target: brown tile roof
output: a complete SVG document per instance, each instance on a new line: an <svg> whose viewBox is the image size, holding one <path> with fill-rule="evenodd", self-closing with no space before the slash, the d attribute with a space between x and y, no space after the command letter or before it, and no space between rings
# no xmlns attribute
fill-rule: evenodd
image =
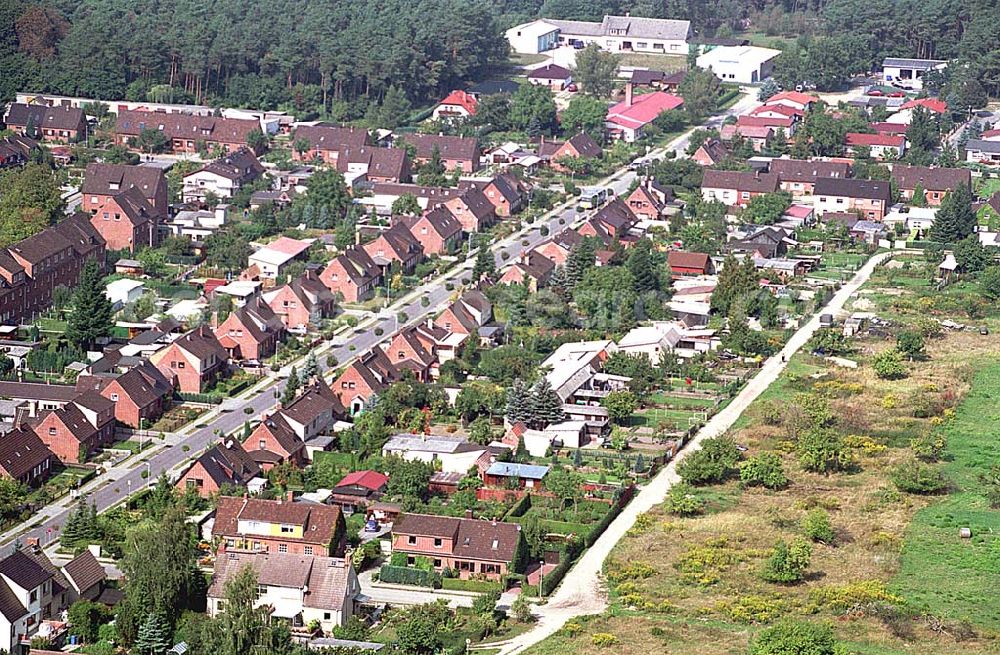
<svg viewBox="0 0 1000 655"><path fill-rule="evenodd" d="M262 473L259 466L236 439L230 438L218 443L199 457L196 461L217 485L230 484L242 486Z"/></svg>
<svg viewBox="0 0 1000 655"><path fill-rule="evenodd" d="M0 381L0 397L17 400L43 400L59 402L71 402L79 393L73 385L46 384L41 383L6 381Z"/></svg>
<svg viewBox="0 0 1000 655"><path fill-rule="evenodd" d="M391 249L391 255L387 254L386 259L404 261L415 255L423 252L423 247L407 228L401 225L397 225L381 232L375 241L365 244L364 248L374 260L377 244L381 241Z"/></svg>
<svg viewBox="0 0 1000 655"><path fill-rule="evenodd" d="M350 164L367 164L367 175L393 179L398 181L405 177L407 157L404 148L387 148L367 146L361 147L348 147L341 151L337 161L337 168L342 172L348 172Z"/></svg>
<svg viewBox="0 0 1000 655"><path fill-rule="evenodd" d="M0 468L14 479L20 479L52 457L52 453L32 430L26 427L20 427L12 430L0 436Z"/></svg>
<svg viewBox="0 0 1000 655"><path fill-rule="evenodd" d="M34 559L21 550L16 550L0 561L0 575L8 578L23 589L30 591L38 587L53 577L53 573Z"/></svg>
<svg viewBox="0 0 1000 655"><path fill-rule="evenodd" d="M838 196L878 200L882 200L887 203L891 200L890 184L886 181L877 181L850 179L819 178L816 182L813 195L820 196Z"/></svg>
<svg viewBox="0 0 1000 655"><path fill-rule="evenodd" d="M682 251L670 251L668 254L668 263L669 267L707 269L710 260L708 254Z"/></svg>
<svg viewBox="0 0 1000 655"><path fill-rule="evenodd" d="M72 130L78 129L80 124L84 122L84 115L82 109L69 107L51 107L40 105L29 105L18 103L11 103L5 121L9 126L25 127L30 119L36 128L40 129L44 128L49 129Z"/></svg>
<svg viewBox="0 0 1000 655"><path fill-rule="evenodd" d="M147 202L141 190L136 187L130 187L124 191L117 193L114 197L116 203L120 206L129 222L134 226L142 225L147 223L152 220L155 212L151 205Z"/></svg>
<svg viewBox="0 0 1000 655"><path fill-rule="evenodd" d="M599 144L585 132L580 132L569 139L568 143L572 145L583 157L600 157L602 154L602 150Z"/></svg>
<svg viewBox="0 0 1000 655"><path fill-rule="evenodd" d="M837 178L847 178L850 172L850 168L847 162L797 160L793 159L773 159L770 164L769 172L777 175L779 181L800 182L813 182L820 177Z"/></svg>
<svg viewBox="0 0 1000 655"><path fill-rule="evenodd" d="M637 218L631 210L620 197L606 205L593 215L592 219L609 226L613 227L618 234L632 226L637 222Z"/></svg>
<svg viewBox="0 0 1000 655"><path fill-rule="evenodd" d="M699 150L703 150L712 162L717 163L725 159L729 153L727 148L724 143L717 139L711 138L705 141L699 149Z"/></svg>
<svg viewBox="0 0 1000 655"><path fill-rule="evenodd" d="M495 214L495 208L485 195L482 190L475 187L469 187L462 192L459 197L464 203L471 213L479 220L485 220Z"/></svg>
<svg viewBox="0 0 1000 655"><path fill-rule="evenodd" d="M440 135L430 135L413 133L405 135L399 138L406 143L413 145L416 151L416 157L423 159L430 158L435 148L439 150L441 159L477 162L479 155L479 144L475 138L467 137Z"/></svg>
<svg viewBox="0 0 1000 655"><path fill-rule="evenodd" d="M280 410L273 415L267 417L257 426L252 434L244 442L248 444L255 444L259 438L258 433L265 431L273 437L280 447L288 453L293 454L304 449L304 444L285 419ZM269 459L257 459L262 450L254 449L248 452L256 461L272 461ZM281 458L281 454L275 453Z"/></svg>
<svg viewBox="0 0 1000 655"><path fill-rule="evenodd" d="M951 191L962 185L971 187L971 171L967 169L914 166L909 166L901 164L894 164L892 169L891 176L900 189L912 190L919 184L926 191Z"/></svg>
<svg viewBox="0 0 1000 655"><path fill-rule="evenodd" d="M199 361L206 361L210 355L215 355L218 361L226 361L228 357L226 352L208 326L202 326L192 330L175 340L172 344L196 357Z"/></svg>
<svg viewBox="0 0 1000 655"><path fill-rule="evenodd" d="M395 219L401 224L406 226L416 238L420 238L412 231L418 222L426 222L437 234L440 239L445 240L461 232L462 228L460 221L444 206L438 205L426 212L421 216L401 216Z"/></svg>
<svg viewBox="0 0 1000 655"><path fill-rule="evenodd" d="M352 567L341 558L274 553L226 553L217 557L208 596L212 598L224 597L225 584L248 565L256 572L259 584L300 590L304 590L303 607L325 610L339 611L358 590Z"/></svg>
<svg viewBox="0 0 1000 655"><path fill-rule="evenodd" d="M338 398L329 386L320 381L309 386L290 404L282 409L281 413L286 415L298 423L305 425L309 425L318 417L329 411L335 417L344 415L344 409Z"/></svg>
<svg viewBox="0 0 1000 655"><path fill-rule="evenodd" d="M554 263L543 255L534 251L530 251L514 265L519 267L524 271L526 275L542 283L546 281L555 267Z"/></svg>
<svg viewBox="0 0 1000 655"><path fill-rule="evenodd" d="M565 68L555 64L546 64L546 65L536 68L528 72L527 77L530 79L563 80L572 78L572 72Z"/></svg>
<svg viewBox="0 0 1000 655"><path fill-rule="evenodd" d="M393 524L393 534L398 535L412 535L447 538L453 540L454 546L452 554L457 557L480 560L509 562L513 560L520 538L520 526L516 524L473 519L414 514L404 514Z"/></svg>
<svg viewBox="0 0 1000 655"><path fill-rule="evenodd" d="M115 134L139 136L143 129L159 129L169 138L174 138L198 141L213 141L231 143L245 143L250 132L261 129L258 121L226 118L211 116L198 116L183 114L168 114L156 112L132 111L120 111L117 116Z"/></svg>
<svg viewBox="0 0 1000 655"><path fill-rule="evenodd" d="M305 139L310 145L312 149L334 151L338 152L350 148L360 148L369 144L369 136L367 131L360 128L325 125L316 125L314 126L302 126L297 129L294 135L294 140Z"/></svg>
<svg viewBox="0 0 1000 655"><path fill-rule="evenodd" d="M255 498L229 497L220 497L218 503L213 531L214 536L239 536L238 521L242 519L273 523L282 523L303 526L304 534L302 539L296 540L286 536L281 538L291 541L327 546L332 542L340 521L340 511L337 507L307 503L293 502L282 500L266 500Z"/></svg>
<svg viewBox="0 0 1000 655"><path fill-rule="evenodd" d="M763 193L775 192L778 188L778 177L774 174L762 174L754 172L736 171L726 171L710 169L704 172L702 188L734 189L740 191Z"/></svg>
<svg viewBox="0 0 1000 655"><path fill-rule="evenodd" d="M378 277L380 273L378 268L375 263L363 248L356 246L352 246L339 255L336 259L343 267L353 282L359 286L363 285Z"/></svg>
<svg viewBox="0 0 1000 655"><path fill-rule="evenodd" d="M81 190L81 195L114 195L130 187L137 187L142 193L144 198L150 201L155 200L157 189L162 185L166 185L166 179L162 170L154 167L116 164L90 163L86 168L84 180Z"/></svg>
<svg viewBox="0 0 1000 655"><path fill-rule="evenodd" d="M212 173L231 180L238 181L245 184L258 178L266 171L255 155L248 148L242 148L215 160L205 166L200 170Z"/></svg>
<svg viewBox="0 0 1000 655"><path fill-rule="evenodd" d="M63 571L69 581L78 593L82 593L104 582L107 576L106 571L93 554L88 550L84 550L81 554L74 558L63 567Z"/></svg>

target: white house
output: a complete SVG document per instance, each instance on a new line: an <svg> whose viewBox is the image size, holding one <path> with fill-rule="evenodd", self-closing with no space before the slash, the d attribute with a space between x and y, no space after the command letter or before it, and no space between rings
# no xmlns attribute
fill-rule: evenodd
<svg viewBox="0 0 1000 655"><path fill-rule="evenodd" d="M265 170L253 153L248 149L244 148L227 155L208 164L202 168L183 177L183 198L185 202L204 202L210 191L217 199L229 199L244 186L253 182L262 176Z"/></svg>
<svg viewBox="0 0 1000 655"><path fill-rule="evenodd" d="M435 462L439 463L442 471L448 473L466 473L486 451L486 447L470 442L463 438L431 435L399 434L390 438L383 447L382 456L397 456L409 461Z"/></svg>
<svg viewBox="0 0 1000 655"><path fill-rule="evenodd" d="M558 441L563 447L570 448L579 448L585 445L588 440L588 422L582 419L576 420L569 420L554 424L550 424L545 428L544 433L549 437L552 442Z"/></svg>
<svg viewBox="0 0 1000 655"><path fill-rule="evenodd" d="M313 241L296 240L283 236L260 248L248 257L248 266L257 266L261 277L271 279L276 279L283 273L288 264L294 260L303 258Z"/></svg>
<svg viewBox="0 0 1000 655"><path fill-rule="evenodd" d="M144 294L144 283L141 281L124 278L109 282L106 287L106 296L114 305L123 306L137 301Z"/></svg>
<svg viewBox="0 0 1000 655"><path fill-rule="evenodd" d="M771 76L773 68L773 60L782 52L778 50L753 46L724 46L715 48L697 57L697 66L704 69L709 69L722 81L745 84L756 84Z"/></svg>
<svg viewBox="0 0 1000 655"><path fill-rule="evenodd" d="M662 353L672 351L681 338L681 334L679 330L669 323L659 323L654 325L636 327L629 331L618 343L618 350L630 355L641 354L647 356L653 366L659 366Z"/></svg>
<svg viewBox="0 0 1000 655"><path fill-rule="evenodd" d="M583 21L547 20L546 22L559 28L559 44L595 43L603 49L615 52L634 52L660 54L686 55L688 51L688 41L692 38L691 21L606 15L600 23Z"/></svg>
<svg viewBox="0 0 1000 655"><path fill-rule="evenodd" d="M948 62L943 60L914 59L904 58L894 58L890 57L883 60L883 80L896 86L917 90L922 89L923 83L922 78L927 72L935 70L942 70L946 67Z"/></svg>
<svg viewBox="0 0 1000 655"><path fill-rule="evenodd" d="M209 615L214 617L224 610L226 583L248 566L256 573L258 581L258 605L271 607L271 616L292 621L293 625L307 625L313 621L317 622L324 633L328 634L336 627L343 627L353 614L355 600L361 590L355 571L349 559L275 553L250 553L222 552L216 559L211 584L208 591L207 608Z"/></svg>
<svg viewBox="0 0 1000 655"><path fill-rule="evenodd" d="M1000 164L1000 141L976 139L971 139L966 142L965 149L965 161L972 163L981 163L989 165L996 165Z"/></svg>
<svg viewBox="0 0 1000 655"><path fill-rule="evenodd" d="M525 54L536 54L550 50L558 46L559 36L559 28L550 22L543 20L536 20L531 22L518 25L507 30L505 34L513 52Z"/></svg>
<svg viewBox="0 0 1000 655"><path fill-rule="evenodd" d="M185 236L194 240L203 240L211 235L225 224L229 205L225 204L219 204L212 210L186 210L178 212L176 216L163 222L163 224L173 236Z"/></svg>

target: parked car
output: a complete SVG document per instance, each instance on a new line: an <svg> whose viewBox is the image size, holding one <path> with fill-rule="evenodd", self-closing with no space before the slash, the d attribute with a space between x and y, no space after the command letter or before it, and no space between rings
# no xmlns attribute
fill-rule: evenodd
<svg viewBox="0 0 1000 655"><path fill-rule="evenodd" d="M989 331L987 326L981 326L979 331L981 335L985 335L984 336L989 334Z"/></svg>
<svg viewBox="0 0 1000 655"><path fill-rule="evenodd" d="M569 92L576 92L578 91L578 87L575 83L571 83L567 85L566 90Z"/></svg>
<svg viewBox="0 0 1000 655"><path fill-rule="evenodd" d="M572 44L575 49L584 49L585 45L583 41L577 40L573 40Z"/></svg>

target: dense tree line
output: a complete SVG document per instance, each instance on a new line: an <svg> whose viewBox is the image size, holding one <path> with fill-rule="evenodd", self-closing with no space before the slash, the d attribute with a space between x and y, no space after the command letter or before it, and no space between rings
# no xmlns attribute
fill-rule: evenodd
<svg viewBox="0 0 1000 655"><path fill-rule="evenodd" d="M472 79L482 78L495 63L506 59L508 49L491 7L483 3L458 0L387 0L377 3L351 3L336 0L255 2L221 0L209 4L187 0L89 0L55 0L32 3L4 0L0 4L0 98L22 88L108 99L124 97L154 101L178 101L303 110L325 110L335 115L363 115L370 103L379 103L391 87L404 90L411 99L423 101Z"/></svg>

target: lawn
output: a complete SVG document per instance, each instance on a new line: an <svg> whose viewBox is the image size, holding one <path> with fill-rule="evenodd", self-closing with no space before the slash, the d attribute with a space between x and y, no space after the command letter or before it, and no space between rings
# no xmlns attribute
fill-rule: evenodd
<svg viewBox="0 0 1000 655"><path fill-rule="evenodd" d="M995 401L1000 395L1000 363L994 362L982 368L976 375L972 389L958 408L956 416L946 427L949 459L942 468L957 490L916 513L904 540L900 571L894 581L894 588L915 603L938 615L955 619L968 619L974 623L1000 630L1000 603L983 601L994 597L1000 586L1000 512L990 508L978 478L991 465L1000 463L1000 405ZM972 539L964 540L958 536L961 527L972 529Z"/></svg>
<svg viewBox="0 0 1000 655"><path fill-rule="evenodd" d="M987 199L995 193L1000 191L1000 178L982 179L976 190L978 196L983 199Z"/></svg>
<svg viewBox="0 0 1000 655"><path fill-rule="evenodd" d="M620 66L628 66L646 68L668 72L682 70L686 70L687 64L687 58L683 55L666 55L635 53L621 53L619 62Z"/></svg>
<svg viewBox="0 0 1000 655"><path fill-rule="evenodd" d="M542 63L549 58L545 55L541 54L519 53L511 53L509 60L511 65L516 67Z"/></svg>

